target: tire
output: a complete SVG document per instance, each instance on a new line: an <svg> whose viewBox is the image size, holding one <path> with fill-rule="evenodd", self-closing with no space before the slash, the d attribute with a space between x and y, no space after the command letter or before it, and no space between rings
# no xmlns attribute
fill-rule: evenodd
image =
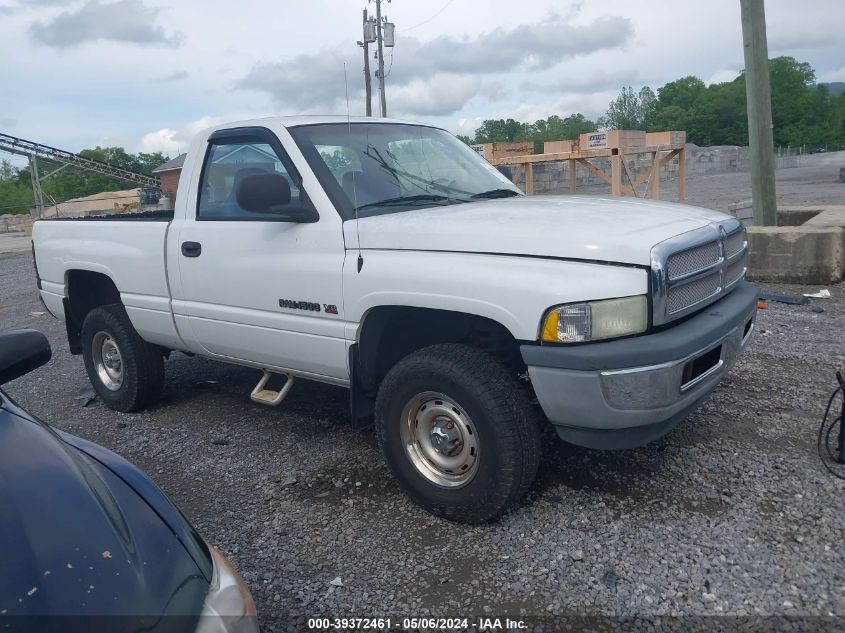
<svg viewBox="0 0 845 633"><path fill-rule="evenodd" d="M143 340L133 327L122 305L114 304L96 308L90 311L84 320L81 332L84 363L89 379L97 394L109 408L122 412L138 411L155 402L160 396L164 383L164 364L161 349Z"/></svg>
<svg viewBox="0 0 845 633"><path fill-rule="evenodd" d="M435 514L451 520L467 523L483 523L497 518L521 499L529 489L536 475L541 452L539 423L524 388L500 363L483 351L460 344L439 344L416 351L400 361L390 370L380 386L376 401L375 424L378 440L390 468L408 495L420 505Z"/></svg>

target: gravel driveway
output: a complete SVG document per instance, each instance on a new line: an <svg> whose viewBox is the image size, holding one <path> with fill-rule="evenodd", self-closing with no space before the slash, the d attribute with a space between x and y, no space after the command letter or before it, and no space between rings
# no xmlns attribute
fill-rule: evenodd
<svg viewBox="0 0 845 633"><path fill-rule="evenodd" d="M550 438L538 480L525 504L493 525L469 527L434 518L407 501L386 469L371 431L352 432L347 425L347 391L301 380L278 410L252 404L248 395L259 372L175 353L168 362L166 397L160 405L141 414L118 414L96 401L83 408L74 398L87 382L81 358L69 355L62 324L41 312L29 253L0 256L0 330L31 326L46 332L53 346L54 360L29 376L6 386L8 393L32 412L63 429L105 445L144 468L176 502L205 537L233 559L252 589L265 630L303 630L308 616L586 616L708 615L838 617L812 620L814 626L842 626L845 603L845 483L825 473L816 455L815 436L823 405L835 385L834 371L844 366L845 285L831 287L833 298L798 307L772 303L761 313L752 346L709 401L684 424L661 441L639 450L609 453L574 448ZM767 285L766 291L794 294L818 289ZM770 627L787 619L749 620Z"/></svg>

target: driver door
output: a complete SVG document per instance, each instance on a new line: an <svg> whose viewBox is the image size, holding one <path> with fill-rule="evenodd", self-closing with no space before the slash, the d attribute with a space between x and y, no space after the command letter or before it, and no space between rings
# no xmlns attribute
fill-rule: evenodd
<svg viewBox="0 0 845 633"><path fill-rule="evenodd" d="M283 174L291 189L290 207L312 204L304 190L301 177L276 135L267 128L254 127L219 130L210 136L203 165L198 177L196 209L189 209L179 233L180 252L178 258L181 296L172 303L177 326L198 353L257 366L344 381L347 377L342 307L342 272L344 249L340 218L324 212L317 222L301 223L286 221L278 214L248 212L238 205L238 189L249 176L265 173Z"/></svg>

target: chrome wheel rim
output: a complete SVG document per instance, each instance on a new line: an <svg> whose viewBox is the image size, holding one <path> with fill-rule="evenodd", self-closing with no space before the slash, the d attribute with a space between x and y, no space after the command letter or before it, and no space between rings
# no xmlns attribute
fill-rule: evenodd
<svg viewBox="0 0 845 633"><path fill-rule="evenodd" d="M123 384L123 364L120 350L115 340L108 332L100 331L92 339L92 357L95 371L101 383L108 389L116 392Z"/></svg>
<svg viewBox="0 0 845 633"><path fill-rule="evenodd" d="M457 488L467 485L475 475L479 461L479 443L476 428L467 412L452 399L438 392L424 392L413 397L403 408L400 431L401 441L407 455L417 472L438 487L447 488Z"/></svg>

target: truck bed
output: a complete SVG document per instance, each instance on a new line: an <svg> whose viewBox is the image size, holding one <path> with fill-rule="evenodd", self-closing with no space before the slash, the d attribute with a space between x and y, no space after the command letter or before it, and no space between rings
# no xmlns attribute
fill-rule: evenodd
<svg viewBox="0 0 845 633"><path fill-rule="evenodd" d="M121 300L136 328L143 335L149 332L170 332L173 326L170 311L170 297L165 259L166 239L172 215L157 211L143 214L124 214L89 218L40 220L35 222L33 229L34 250L44 301L51 313L63 317L63 300L67 293L67 285L72 282L69 271L86 271L107 277L119 291ZM126 221L137 220L131 231L126 230Z"/></svg>
<svg viewBox="0 0 845 633"><path fill-rule="evenodd" d="M118 213L91 215L87 216L70 218L62 217L57 217L40 220L38 221L103 221L107 220L112 221L145 221L168 222L173 220L175 212L171 211L154 210L134 213Z"/></svg>

